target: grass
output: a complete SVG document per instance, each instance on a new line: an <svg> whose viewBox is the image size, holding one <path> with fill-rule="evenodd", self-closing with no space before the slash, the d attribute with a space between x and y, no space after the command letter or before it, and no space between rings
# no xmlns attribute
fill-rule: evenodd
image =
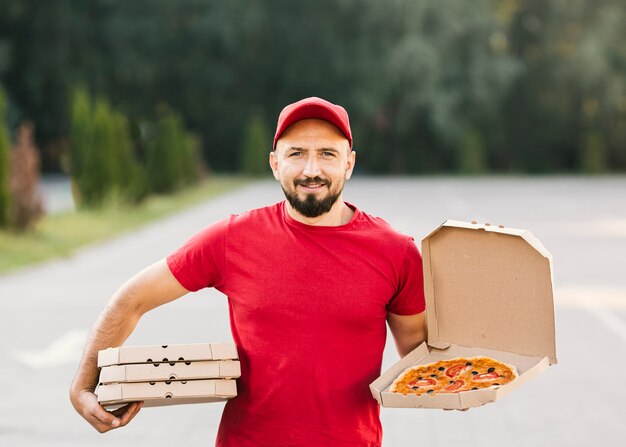
<svg viewBox="0 0 626 447"><path fill-rule="evenodd" d="M137 207L123 207L110 205L101 209L77 212L73 211L47 216L30 232L19 234L0 230L0 274L34 263L58 257L67 257L80 247L97 242L139 227L152 221L241 186L247 182L243 177L214 177L197 186L169 195L153 195Z"/></svg>

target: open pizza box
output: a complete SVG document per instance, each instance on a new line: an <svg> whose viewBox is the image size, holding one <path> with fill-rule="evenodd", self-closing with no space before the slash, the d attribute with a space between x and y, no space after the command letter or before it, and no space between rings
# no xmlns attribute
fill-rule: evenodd
<svg viewBox="0 0 626 447"><path fill-rule="evenodd" d="M556 363L555 330L551 255L530 232L523 230L449 220L445 222L422 240L422 249L427 316L428 339L386 371L370 385L371 394L383 407L463 409L480 406L497 400ZM404 395L387 391L397 376L412 366L458 357L487 356L516 367L519 377L507 384L494 388L443 394Z"/></svg>

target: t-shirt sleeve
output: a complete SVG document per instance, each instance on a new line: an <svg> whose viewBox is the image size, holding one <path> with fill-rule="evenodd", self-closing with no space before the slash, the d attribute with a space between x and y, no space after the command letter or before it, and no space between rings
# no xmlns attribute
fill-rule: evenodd
<svg viewBox="0 0 626 447"><path fill-rule="evenodd" d="M413 238L408 238L406 254L401 265L397 292L389 302L387 306L387 311L399 315L411 315L419 313L425 310L425 306L422 259Z"/></svg>
<svg viewBox="0 0 626 447"><path fill-rule="evenodd" d="M225 248L230 218L227 218L212 224L202 230L192 237L181 247L166 257L167 265L174 276L184 288L190 291L196 291L206 287L212 287L219 288L223 285L226 267L225 262Z"/></svg>

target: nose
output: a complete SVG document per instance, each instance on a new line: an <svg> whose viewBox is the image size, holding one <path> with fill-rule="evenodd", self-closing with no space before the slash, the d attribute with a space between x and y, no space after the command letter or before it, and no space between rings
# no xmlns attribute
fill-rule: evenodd
<svg viewBox="0 0 626 447"><path fill-rule="evenodd" d="M315 154L310 154L307 158L306 163L303 174L308 177L314 177L320 174L319 164L317 158Z"/></svg>

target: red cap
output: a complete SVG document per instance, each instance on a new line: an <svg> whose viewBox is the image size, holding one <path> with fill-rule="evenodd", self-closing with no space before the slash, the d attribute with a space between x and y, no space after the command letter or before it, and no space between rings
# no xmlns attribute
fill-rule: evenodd
<svg viewBox="0 0 626 447"><path fill-rule="evenodd" d="M353 143L348 114L344 108L317 97L309 97L289 105L282 110L279 116L277 127L273 143L273 149L275 149L277 141L288 127L298 121L306 119L319 119L327 121L336 126L346 137L349 141L351 149Z"/></svg>

